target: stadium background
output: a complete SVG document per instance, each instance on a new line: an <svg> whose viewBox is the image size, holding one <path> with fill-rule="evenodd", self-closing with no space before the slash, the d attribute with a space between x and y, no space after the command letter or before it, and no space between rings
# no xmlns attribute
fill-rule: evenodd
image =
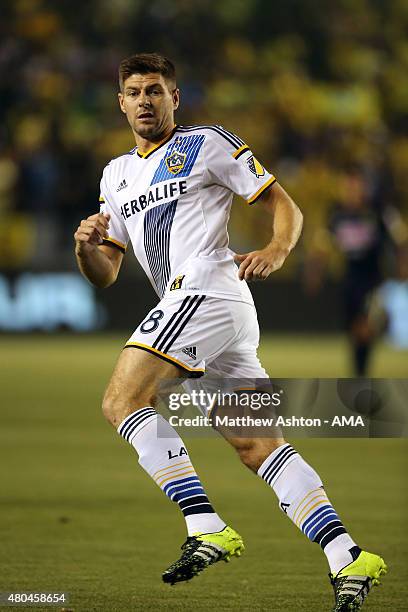
<svg viewBox="0 0 408 612"><path fill-rule="evenodd" d="M135 466L135 458L113 435L98 413L101 394L122 343L156 299L130 254L117 285L104 292L91 290L77 275L71 237L79 220L97 210L99 173L109 159L133 147L131 134L116 104L116 68L120 59L139 50L158 50L175 60L183 98L178 123L220 123L245 139L301 207L306 217L302 242L279 273L265 283L253 286L262 328L261 358L272 376L347 376L350 372L346 342L341 330L342 259L333 251L324 288L312 298L304 288L304 265L314 242L316 229L325 225L329 208L342 192L345 167L355 164L363 168L373 191L406 216L408 205L408 80L408 8L404 0L339 0L335 2L288 0L150 1L106 0L83 2L20 0L2 5L0 56L0 300L1 419L2 549L0 589L69 590L74 610L208 609L216 595L219 609L294 610L328 610L330 597L324 560L280 514L267 490L240 467L229 449L218 440L191 440L191 453L206 482L211 499L248 540L246 558L229 568L214 568L204 579L170 591L160 584L160 570L171 560L184 536L177 513ZM303 440L297 444L327 481L329 493L352 532L368 547L390 556L392 572L382 593L376 593L366 609L405 609L406 590L406 527L405 442L396 440ZM264 245L270 234L261 207L248 207L237 199L230 224L231 246L240 253ZM407 353L380 341L369 373L374 376L406 377ZM383 263L388 274L394 274L392 254Z"/></svg>

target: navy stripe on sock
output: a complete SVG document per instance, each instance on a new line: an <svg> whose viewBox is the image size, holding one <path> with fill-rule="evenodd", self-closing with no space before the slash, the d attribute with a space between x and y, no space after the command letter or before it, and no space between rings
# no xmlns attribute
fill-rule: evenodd
<svg viewBox="0 0 408 612"><path fill-rule="evenodd" d="M285 445L280 448L279 448L278 452L267 466L261 476L264 480L265 479L269 470L279 459L284 452L292 448L289 444L285 444Z"/></svg>
<svg viewBox="0 0 408 612"><path fill-rule="evenodd" d="M313 538L314 543L315 542L320 543L324 536L328 534L332 529L338 526L342 526L342 522L338 519L334 519L321 527L321 529L317 532Z"/></svg>
<svg viewBox="0 0 408 612"><path fill-rule="evenodd" d="M289 445L288 445L275 457L265 470L262 477L268 484L271 484L274 479L283 468L291 456L292 457L298 453Z"/></svg>
<svg viewBox="0 0 408 612"><path fill-rule="evenodd" d="M331 527L332 530L329 534L327 531L325 536L321 537L319 543L323 550L326 546L340 535L347 533L345 528L339 520L340 525L336 526L332 524ZM325 529L330 527L329 525ZM319 536L320 537L320 533Z"/></svg>
<svg viewBox="0 0 408 612"><path fill-rule="evenodd" d="M307 532L312 523L316 521L317 524L317 520L319 517L323 518L327 513L333 511L334 513L334 509L329 502L314 512L310 517L303 522L301 528L304 533L308 536Z"/></svg>
<svg viewBox="0 0 408 612"><path fill-rule="evenodd" d="M119 433L122 437L128 441L134 432L139 428L142 423L153 416L157 416L157 413L154 409L148 408L138 410L127 417L120 427Z"/></svg>
<svg viewBox="0 0 408 612"><path fill-rule="evenodd" d="M214 513L214 510L210 503L204 503L206 504L202 504L194 505L190 507L183 509L182 510L184 516L190 516L188 515L207 513L205 514Z"/></svg>
<svg viewBox="0 0 408 612"><path fill-rule="evenodd" d="M200 495L205 494L205 492L203 488L200 483L200 485L193 488L184 489L180 492L172 493L174 494L168 496L174 501L179 502L185 498L191 497L195 495Z"/></svg>
<svg viewBox="0 0 408 612"><path fill-rule="evenodd" d="M270 484L271 484L283 469L288 462L289 458L298 454L294 449L289 449L288 451L280 460L274 467L272 472L270 472L265 480Z"/></svg>
<svg viewBox="0 0 408 612"><path fill-rule="evenodd" d="M178 480L173 481L164 486L163 489L164 493L168 496L171 497L175 494L173 493L182 492L185 488L195 486L202 486L196 474L195 476L192 476ZM169 492L174 489L171 493Z"/></svg>
<svg viewBox="0 0 408 612"><path fill-rule="evenodd" d="M205 494L203 495L193 495L193 496L189 498L183 499L177 502L178 503L180 508L183 509L187 507L204 503L209 503L207 496Z"/></svg>
<svg viewBox="0 0 408 612"><path fill-rule="evenodd" d="M147 418L153 416L157 414L155 410L148 408L144 409L138 410L136 412L131 414L120 427L120 433L125 439L129 440L129 434L134 431L135 428Z"/></svg>

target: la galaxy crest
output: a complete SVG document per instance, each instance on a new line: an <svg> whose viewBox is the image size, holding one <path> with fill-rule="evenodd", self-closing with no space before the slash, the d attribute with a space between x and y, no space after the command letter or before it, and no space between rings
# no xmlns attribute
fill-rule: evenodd
<svg viewBox="0 0 408 612"><path fill-rule="evenodd" d="M176 150L174 150L171 155L166 158L165 161L167 168L169 172L175 175L179 173L184 167L186 160L187 155Z"/></svg>
<svg viewBox="0 0 408 612"><path fill-rule="evenodd" d="M246 160L246 162L250 171L258 178L264 176L265 172L265 170L258 160L252 155Z"/></svg>

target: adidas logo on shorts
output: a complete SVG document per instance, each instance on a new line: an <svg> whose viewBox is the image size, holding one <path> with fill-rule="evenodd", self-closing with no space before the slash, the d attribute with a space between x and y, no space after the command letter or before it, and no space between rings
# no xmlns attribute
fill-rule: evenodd
<svg viewBox="0 0 408 612"><path fill-rule="evenodd" d="M126 181L127 180L123 179L116 190L118 192L123 189L127 187L128 186Z"/></svg>
<svg viewBox="0 0 408 612"><path fill-rule="evenodd" d="M190 357L194 360L196 360L197 356L197 348L194 346L190 347L187 347L183 349L181 351Z"/></svg>

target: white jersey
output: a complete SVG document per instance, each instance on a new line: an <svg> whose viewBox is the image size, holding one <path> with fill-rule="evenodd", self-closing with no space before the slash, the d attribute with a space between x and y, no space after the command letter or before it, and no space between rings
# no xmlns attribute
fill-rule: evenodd
<svg viewBox="0 0 408 612"><path fill-rule="evenodd" d="M200 294L252 303L252 297L246 282L238 279L238 269L233 259L234 254L229 248L227 226L234 192L252 205L275 180L256 159L247 145L235 135L218 126L176 126L170 136L147 153L141 155L136 148L110 162L104 170L101 182L101 212L111 214L109 236L104 242L125 251L130 239L137 258L160 298L184 294Z"/></svg>

